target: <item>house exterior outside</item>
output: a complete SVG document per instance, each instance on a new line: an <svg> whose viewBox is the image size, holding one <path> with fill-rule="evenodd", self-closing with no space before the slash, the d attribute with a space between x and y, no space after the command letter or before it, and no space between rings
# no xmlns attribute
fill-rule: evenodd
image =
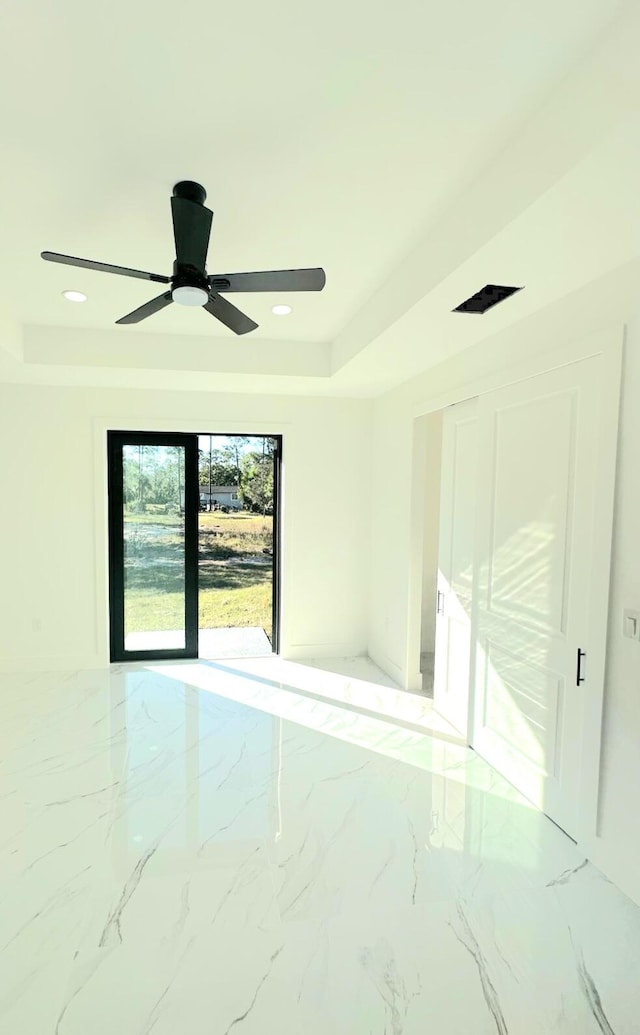
<svg viewBox="0 0 640 1035"><path fill-rule="evenodd" d="M239 495L239 486L235 485L212 485L210 489L208 485L199 485L200 504L209 508L210 503L213 508L220 507L226 507L230 510L238 510L242 509L242 501Z"/></svg>

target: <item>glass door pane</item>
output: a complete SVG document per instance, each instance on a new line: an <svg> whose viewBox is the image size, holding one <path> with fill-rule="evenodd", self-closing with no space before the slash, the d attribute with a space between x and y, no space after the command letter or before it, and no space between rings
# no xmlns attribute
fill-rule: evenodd
<svg viewBox="0 0 640 1035"><path fill-rule="evenodd" d="M166 436L150 433L110 433L109 441L111 658L115 660L133 660L137 658L197 656L197 441L194 435Z"/></svg>
<svg viewBox="0 0 640 1035"><path fill-rule="evenodd" d="M184 649L186 644L185 601L185 530L184 499L185 448L178 446L140 444L123 446L124 610L125 615L124 644L126 651Z"/></svg>

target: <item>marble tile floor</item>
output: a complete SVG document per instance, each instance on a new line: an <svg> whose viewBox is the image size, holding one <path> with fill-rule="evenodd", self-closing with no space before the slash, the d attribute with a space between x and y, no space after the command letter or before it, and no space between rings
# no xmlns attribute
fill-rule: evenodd
<svg viewBox="0 0 640 1035"><path fill-rule="evenodd" d="M422 731L431 731L459 741L459 734L433 710L433 702L424 693L400 691L393 681L366 657L352 657L333 659L308 660L303 663L285 660L273 655L262 659L235 658L232 669L262 680L267 679L284 688L289 687L297 697L303 695L377 717L385 718L397 724Z"/></svg>
<svg viewBox="0 0 640 1035"><path fill-rule="evenodd" d="M583 858L572 842L469 750L432 724L419 731L344 706L349 687L381 678L367 662L277 666L249 663L188 662L119 666L91 673L0 675L0 760L0 1031L18 1035L364 1035L631 1035L640 1029L640 910ZM295 692L305 679L325 685L326 699Z"/></svg>

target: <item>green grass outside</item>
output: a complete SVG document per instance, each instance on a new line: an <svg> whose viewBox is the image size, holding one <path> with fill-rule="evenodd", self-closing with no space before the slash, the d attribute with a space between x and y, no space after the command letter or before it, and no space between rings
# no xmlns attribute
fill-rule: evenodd
<svg viewBox="0 0 640 1035"><path fill-rule="evenodd" d="M272 572L270 558L263 551L271 546L272 518L252 514L211 512L199 514L199 628L260 626L271 637L271 610ZM181 519L176 515L139 515L126 516L125 609L125 625L127 632L135 632L182 628L184 611Z"/></svg>

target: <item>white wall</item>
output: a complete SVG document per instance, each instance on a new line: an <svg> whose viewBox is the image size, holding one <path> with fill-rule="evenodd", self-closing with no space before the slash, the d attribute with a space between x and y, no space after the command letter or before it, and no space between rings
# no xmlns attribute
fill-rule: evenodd
<svg viewBox="0 0 640 1035"><path fill-rule="evenodd" d="M423 457L417 464L412 463L413 443L412 421L402 407L402 391L398 390L375 401L372 432L373 478L374 485L371 510L371 550L369 628L369 654L378 665L402 686L408 686L408 674L412 659L414 672L419 674L419 657L410 659L409 633L407 619L411 571L418 586L418 600L421 601L422 567L422 528L421 519L412 544L409 513L413 487L412 471L424 472ZM384 493L376 491L378 474L392 472L394 492ZM419 652L420 625L415 636ZM416 556L412 556L412 545Z"/></svg>
<svg viewBox="0 0 640 1035"><path fill-rule="evenodd" d="M419 420L425 435L425 445L424 486L425 490L423 530L424 535L423 546L422 613L421 631L421 653L434 652L435 646L436 618L436 599L438 559L440 505L440 484L442 449L442 411L438 411Z"/></svg>
<svg viewBox="0 0 640 1035"><path fill-rule="evenodd" d="M373 513L369 654L390 674L410 686L414 669L415 623L420 620L420 602L411 573L416 567L414 521L422 520L412 479L416 471L410 456L415 438L411 431L418 415L601 350L603 340L615 341L627 322L617 483L601 777L599 837L588 846L591 858L624 890L640 903L640 815L635 803L640 782L640 643L622 639L621 632L623 607L640 608L640 462L640 311L631 316L628 298L621 299L616 323L610 323L611 309L600 329L592 307L595 296L591 285L562 303L375 400L372 433L376 463L387 470L395 462L396 493L377 503ZM398 534L385 540L384 530L392 526ZM589 333L589 316L594 317L594 328Z"/></svg>
<svg viewBox="0 0 640 1035"><path fill-rule="evenodd" d="M132 390L68 388L4 384L0 388L0 665L4 668L35 667L43 668L88 667L107 662L106 499L105 439L107 427L158 430L283 433L283 465L282 653L289 657L354 654L366 651L367 536L370 483L370 403L358 400L180 393Z"/></svg>

